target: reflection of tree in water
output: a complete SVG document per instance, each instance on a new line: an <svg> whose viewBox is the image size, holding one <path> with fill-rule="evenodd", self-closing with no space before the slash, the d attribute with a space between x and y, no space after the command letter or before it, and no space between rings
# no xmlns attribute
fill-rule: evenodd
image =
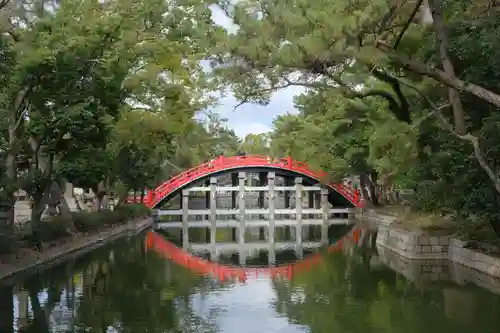
<svg viewBox="0 0 500 333"><path fill-rule="evenodd" d="M113 247L113 255L109 256L109 249L99 251L77 265L83 272L83 291L77 300L66 300L68 306L79 304L74 312L73 325L73 332L106 332L110 325L120 332L218 332L213 320L201 318L195 315L190 305L189 296L206 283L203 277L197 276L182 268L178 267L153 253L143 253L143 239L121 242ZM25 285L28 290L33 311L33 317L28 325L21 332L49 332L49 317L56 304L60 302L63 289L68 289L68 276L73 276L74 269L68 269L63 267L49 272L40 277L30 279ZM40 304L38 295L46 286L48 298L44 305Z"/></svg>
<svg viewBox="0 0 500 333"><path fill-rule="evenodd" d="M276 310L280 313L287 316L291 322L308 326L312 333L384 332L388 333L413 332L486 332L488 328L497 327L500 323L497 312L500 307L499 298L485 292L474 290L475 294L465 294L469 303L475 296L481 300L469 322L457 321L458 317L446 316L444 307L449 307L452 302L445 297L445 288L457 288L453 286L436 285L420 288L385 267L373 270L370 266L370 256L366 254L362 248L357 248L351 257L341 253L330 253L325 256L324 264L297 275L290 281L276 279L272 282L277 293ZM484 304L492 305L484 311ZM460 304L451 304L455 307L460 307Z"/></svg>

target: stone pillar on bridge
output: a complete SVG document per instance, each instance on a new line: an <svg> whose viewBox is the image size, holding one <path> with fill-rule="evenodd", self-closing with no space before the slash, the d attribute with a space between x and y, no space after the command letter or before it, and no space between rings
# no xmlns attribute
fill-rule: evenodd
<svg viewBox="0 0 500 333"><path fill-rule="evenodd" d="M240 247L244 247L245 243L245 233L246 229L245 212L245 188L246 172L238 172L239 188L238 194L239 200L239 213L238 236L238 242Z"/></svg>
<svg viewBox="0 0 500 333"><path fill-rule="evenodd" d="M209 216L210 226L210 243L213 251L215 251L216 243L217 222L216 217L216 208L217 210L216 203L217 193L216 189L217 185L217 178L211 177L209 181L210 188L209 197L209 202L208 202L210 214Z"/></svg>
<svg viewBox="0 0 500 333"><path fill-rule="evenodd" d="M270 250L271 252L271 248L274 248L275 242L275 185L275 172L269 172L268 175L268 217L269 221L268 228L268 239Z"/></svg>
<svg viewBox="0 0 500 333"><path fill-rule="evenodd" d="M296 201L296 222L295 229L296 247L296 251L301 251L303 242L302 239L303 226L302 215L302 192L303 194L302 178L300 177L295 178L296 194L295 203Z"/></svg>
<svg viewBox="0 0 500 333"><path fill-rule="evenodd" d="M322 215L321 236L321 241L323 244L327 244L328 242L329 217L329 209L328 194L328 190L326 189L321 189L321 201Z"/></svg>
<svg viewBox="0 0 500 333"><path fill-rule="evenodd" d="M189 196L189 191L187 190L183 190L182 193L182 200L181 198L182 206L182 245L184 249L187 249L189 245L189 236L188 232L189 228L188 224L189 222L188 210Z"/></svg>

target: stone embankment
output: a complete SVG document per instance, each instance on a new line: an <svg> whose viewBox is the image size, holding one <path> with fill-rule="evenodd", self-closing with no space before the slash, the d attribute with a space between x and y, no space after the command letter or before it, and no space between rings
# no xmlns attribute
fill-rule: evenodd
<svg viewBox="0 0 500 333"><path fill-rule="evenodd" d="M150 227L154 221L150 218L133 221L123 225L111 227L109 229L87 236L78 236L66 241L64 244L50 248L43 252L29 254L23 258L18 259L14 262L4 263L0 263L0 285L5 284L9 284L18 279L46 269L54 266L65 261L82 255L123 237L134 235Z"/></svg>
<svg viewBox="0 0 500 333"><path fill-rule="evenodd" d="M400 228L395 224L396 217L392 216L386 216L367 211L361 211L356 213L356 217L377 225L377 236L376 245L390 250L407 259L422 260L449 260L453 262L476 270L482 272L491 276L500 278L500 258L489 255L466 247L466 243L449 235L443 234L431 234L421 231L411 231Z"/></svg>

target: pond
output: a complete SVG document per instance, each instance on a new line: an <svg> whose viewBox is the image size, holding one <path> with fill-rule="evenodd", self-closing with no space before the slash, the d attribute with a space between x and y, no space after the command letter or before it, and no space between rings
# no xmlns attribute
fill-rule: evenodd
<svg viewBox="0 0 500 333"><path fill-rule="evenodd" d="M254 333L301 332L324 333L424 332L428 333L497 332L500 326L500 296L472 285L459 285L450 281L426 282L412 282L379 262L373 242L366 242L341 251L320 251L315 254L305 253L304 258L315 256L314 263L290 276L275 274L249 274L243 282L238 279L216 279L196 272L187 265L176 263L158 251L145 249L146 233L135 237L119 241L77 260L60 266L1 290L2 308L0 333L21 332L128 332L132 333L159 332L195 332ZM265 260L253 259L253 265L266 265ZM276 255L277 260L285 257L290 265L290 255ZM225 259L224 265L234 265L231 260ZM256 256L265 257L261 250ZM13 315L6 311L10 305Z"/></svg>

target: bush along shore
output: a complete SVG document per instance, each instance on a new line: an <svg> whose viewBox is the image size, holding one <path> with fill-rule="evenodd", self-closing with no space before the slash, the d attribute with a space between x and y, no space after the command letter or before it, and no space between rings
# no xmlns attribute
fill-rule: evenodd
<svg viewBox="0 0 500 333"><path fill-rule="evenodd" d="M107 229L125 224L129 222L150 216L150 210L142 204L128 205L130 204L119 205L115 210L107 210L96 212L74 212L69 216L65 217L61 216L53 216L42 220L36 227L32 226L13 230L8 230L0 231L0 265L19 259L31 253L40 253L50 248L67 243L76 239L91 235Z"/></svg>

